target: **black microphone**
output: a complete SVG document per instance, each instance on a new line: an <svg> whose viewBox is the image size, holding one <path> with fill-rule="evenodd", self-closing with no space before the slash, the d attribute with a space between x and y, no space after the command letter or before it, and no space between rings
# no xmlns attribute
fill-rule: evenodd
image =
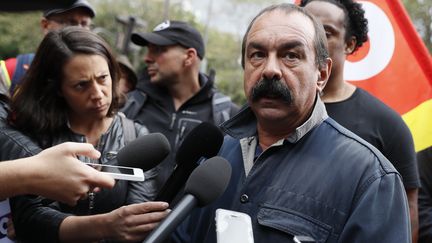
<svg viewBox="0 0 432 243"><path fill-rule="evenodd" d="M154 201L164 201L171 204L173 200L185 183L187 179L192 172L198 165L199 159L203 157L208 158L215 156L218 153L223 142L223 135L219 128L212 124L207 122L203 122L190 131L181 144L178 149L175 158L177 165L176 167L157 195Z"/></svg>
<svg viewBox="0 0 432 243"><path fill-rule="evenodd" d="M223 194L231 178L231 166L224 158L216 156L200 164L191 174L186 183L185 190L185 194L181 200L162 222L150 234L143 243L156 243L163 242L173 231L189 214L195 207L202 207L211 203Z"/></svg>
<svg viewBox="0 0 432 243"><path fill-rule="evenodd" d="M167 157L171 150L170 145L167 139L163 134L159 133L150 133L134 140L129 143L119 150L117 154L118 165L120 166L140 168L144 171L151 169L157 165L163 160Z"/></svg>

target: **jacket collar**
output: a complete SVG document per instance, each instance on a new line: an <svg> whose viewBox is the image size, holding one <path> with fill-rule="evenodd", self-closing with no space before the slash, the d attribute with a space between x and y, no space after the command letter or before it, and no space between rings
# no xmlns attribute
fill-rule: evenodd
<svg viewBox="0 0 432 243"><path fill-rule="evenodd" d="M151 98L160 101L165 101L167 97L168 92L166 88L155 85L150 82L150 80L146 79L141 79L138 83L136 88L144 92ZM199 73L199 77L200 89L191 99L196 99L200 100L203 99L207 99L212 96L212 91L214 83L214 80L212 79L208 76L203 73Z"/></svg>
<svg viewBox="0 0 432 243"><path fill-rule="evenodd" d="M257 123L255 115L250 108L249 105L245 105L236 115L229 120L220 125L222 129L226 134L238 139L244 138L253 137L257 135ZM291 143L297 143L301 138L315 127L322 123L328 116L324 104L317 94L312 114L303 124L296 128L294 132L288 136L285 140Z"/></svg>

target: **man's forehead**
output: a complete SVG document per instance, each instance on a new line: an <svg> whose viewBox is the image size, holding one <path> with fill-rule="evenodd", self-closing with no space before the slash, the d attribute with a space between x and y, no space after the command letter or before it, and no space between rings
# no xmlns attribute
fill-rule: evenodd
<svg viewBox="0 0 432 243"><path fill-rule="evenodd" d="M274 10L263 14L257 18L255 22L252 26L248 34L247 41L261 34L268 36L265 38L273 38L273 36L287 36L292 35L299 38L304 38L306 42L312 42L315 34L314 26L311 20L307 16L300 12L295 11L287 13L283 11L279 10Z"/></svg>
<svg viewBox="0 0 432 243"><path fill-rule="evenodd" d="M282 10L274 10L263 14L257 18L252 28L258 25L264 25L267 27L273 27L278 28L295 26L305 30L313 30L313 25L311 20L307 16L300 12L296 11L286 12Z"/></svg>

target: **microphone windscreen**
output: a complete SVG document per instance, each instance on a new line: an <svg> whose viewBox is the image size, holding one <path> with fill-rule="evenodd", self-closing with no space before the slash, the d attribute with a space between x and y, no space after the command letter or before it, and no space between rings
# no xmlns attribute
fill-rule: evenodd
<svg viewBox="0 0 432 243"><path fill-rule="evenodd" d="M185 192L194 196L198 199L198 206L201 207L211 203L224 193L229 182L231 177L231 166L228 161L221 157L217 156L205 161L198 166L191 174L186 184L185 188Z"/></svg>
<svg viewBox="0 0 432 243"><path fill-rule="evenodd" d="M192 130L188 134L180 145L177 151L176 158L177 164L188 163L195 163L202 157L210 158L214 156L218 153L223 142L223 135L218 127L210 123L206 122L202 122Z"/></svg>
<svg viewBox="0 0 432 243"><path fill-rule="evenodd" d="M171 150L170 145L167 139L163 134L159 133L150 133L134 140L126 145L118 151L117 155L117 159L120 166L140 168L144 171L146 171L154 167L164 160Z"/></svg>

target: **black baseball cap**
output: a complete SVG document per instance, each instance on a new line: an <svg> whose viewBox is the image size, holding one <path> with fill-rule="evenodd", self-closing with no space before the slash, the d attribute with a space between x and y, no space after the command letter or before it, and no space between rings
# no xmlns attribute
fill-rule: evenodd
<svg viewBox="0 0 432 243"><path fill-rule="evenodd" d="M85 0L76 0L78 1L74 1L74 3L68 6L66 6L62 8L49 9L43 12L43 17L47 17L54 14L59 14L78 8L85 8L89 13L91 18L95 17L96 14L94 9L93 8L90 4L90 3Z"/></svg>
<svg viewBox="0 0 432 243"><path fill-rule="evenodd" d="M200 59L204 59L203 58L205 54L205 49L203 39L199 31L194 28L186 22L178 21L168 20L163 22L155 27L152 32L146 33L132 33L131 38L132 42L138 45L143 46L147 46L149 43L160 46L175 45L177 44L187 48L194 48L196 51Z"/></svg>

